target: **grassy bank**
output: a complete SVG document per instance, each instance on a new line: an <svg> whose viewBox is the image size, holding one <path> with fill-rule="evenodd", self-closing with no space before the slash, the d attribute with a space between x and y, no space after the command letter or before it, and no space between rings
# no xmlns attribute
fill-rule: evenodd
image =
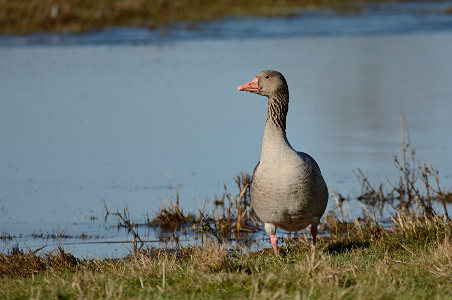
<svg viewBox="0 0 452 300"><path fill-rule="evenodd" d="M374 227L366 231L364 235L352 234L363 230L354 227L347 237L320 240L318 251L312 256L307 241L301 239L297 245L285 247L277 257L268 249L257 253L239 254L227 250L224 245L212 242L203 247L187 247L172 251L164 250L154 250L142 251L122 260L76 259L62 251L43 257L17 252L8 256L2 255L0 262L0 299L33 298L61 299L76 298L106 298L110 299L129 298L152 299L197 298L229 298L280 299L286 298L307 299L349 298L358 299L449 299L452 294L452 225L438 218L429 220L399 220L405 226L395 226L388 232Z"/></svg>
<svg viewBox="0 0 452 300"><path fill-rule="evenodd" d="M153 28L163 28L179 22L186 22L188 28L201 21L210 21L220 19L229 16L239 17L244 16L262 16L266 17L283 16L289 16L300 13L300 9L329 8L348 11L355 10L358 4L376 2L409 2L409 0L390 1L386 0L287 0L283 1L259 0L240 1L236 0L220 0L216 1L200 0L183 1L175 0L101 0L97 1L83 0L30 0L26 1L12 0L0 0L0 34L21 34L37 32L80 32L112 26L143 26Z"/></svg>

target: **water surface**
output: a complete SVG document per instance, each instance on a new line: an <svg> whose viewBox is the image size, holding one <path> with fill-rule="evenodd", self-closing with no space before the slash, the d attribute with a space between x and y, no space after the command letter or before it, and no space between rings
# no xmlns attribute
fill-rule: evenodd
<svg viewBox="0 0 452 300"><path fill-rule="evenodd" d="M125 233L112 227L117 221L111 217L104 223L104 200L111 211L121 210L127 205L133 218L142 221L148 212L152 216L162 204L175 197L173 185L178 185L184 209L194 211L202 206L203 200L222 193L224 183L234 191L233 176L243 171L251 172L259 159L267 103L263 97L236 91L237 86L251 79L262 69L277 69L287 77L291 96L287 127L288 138L294 148L311 154L318 161L328 185L343 194L357 197L361 188L352 171L362 168L374 182L383 182L396 176L392 155L400 152L400 112L406 114L413 144L420 158L438 167L444 188L451 189L452 113L452 30L441 29L372 35L345 35L233 36L225 39L209 38L139 44L40 44L36 46L0 46L0 231L15 237L4 248L18 242L33 248L45 244L56 245L62 241L37 239L32 236L59 234L78 237L83 233L90 237L89 241L109 241L126 239ZM124 245L65 245L76 254L121 255L127 251ZM80 238L64 239L63 243L86 241ZM156 239L157 233L150 231L147 238ZM284 26L290 28L292 20L287 20ZM355 204L354 212L359 213L360 207Z"/></svg>

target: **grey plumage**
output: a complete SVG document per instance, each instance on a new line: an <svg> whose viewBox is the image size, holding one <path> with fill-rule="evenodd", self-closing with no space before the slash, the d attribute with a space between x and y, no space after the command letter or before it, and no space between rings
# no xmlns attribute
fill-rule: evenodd
<svg viewBox="0 0 452 300"><path fill-rule="evenodd" d="M255 79L244 85L240 86L239 90L249 91L268 97L268 111L263 140L261 158L253 173L251 188L251 199L252 205L257 215L265 224L266 231L271 235L273 247L277 253L276 226L289 231L295 231L303 229L311 224L311 231L313 235L313 245L315 246L317 227L326 208L328 199L328 190L317 162L309 155L302 152L296 152L291 146L286 137L286 118L288 110L289 98L288 86L282 74L275 71L263 71L258 74Z"/></svg>

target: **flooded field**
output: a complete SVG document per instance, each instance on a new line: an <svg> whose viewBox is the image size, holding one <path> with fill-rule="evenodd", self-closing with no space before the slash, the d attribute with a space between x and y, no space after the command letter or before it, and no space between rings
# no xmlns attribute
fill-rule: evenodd
<svg viewBox="0 0 452 300"><path fill-rule="evenodd" d="M61 244L75 255L119 256L128 251L126 244L120 242L129 239L124 230L116 227L118 219L110 215L106 221L104 203L111 212L128 208L133 219L140 221L155 215L161 204L175 198L174 185L178 187L184 210L194 211L202 207L204 199L223 194L223 184L235 191L233 177L241 172L251 173L259 158L266 113L266 103L264 98L237 92L236 87L264 69L276 69L283 73L288 81L291 97L287 125L288 138L294 148L311 154L319 163L328 186L344 195L350 195L352 213L360 213L361 207L355 200L361 187L353 172L360 167L373 182L385 182L396 175L392 155L400 152L400 114L405 112L413 144L419 157L438 168L444 188L451 189L452 165L452 117L452 34L451 17L438 16L436 20L442 26L418 27L408 31L342 32L333 24L350 24L350 20L344 23L327 22L329 18L321 16L311 22L328 24L332 28L330 34L296 34L301 19L280 19L270 22L277 33L286 29L293 34L247 34L248 29L266 24L265 19L225 24L219 39L212 36L151 41L144 43L90 43L89 38L100 37L99 33L85 36L86 42L48 43L22 45L22 37L10 42L1 41L0 52L0 232L5 236L0 251L16 244L34 249L47 244L51 247ZM159 232L148 228L147 238L158 242ZM124 36L137 34L141 31L116 29ZM374 26L386 24L372 19ZM227 35L229 25L236 34ZM334 208L331 200L327 209Z"/></svg>

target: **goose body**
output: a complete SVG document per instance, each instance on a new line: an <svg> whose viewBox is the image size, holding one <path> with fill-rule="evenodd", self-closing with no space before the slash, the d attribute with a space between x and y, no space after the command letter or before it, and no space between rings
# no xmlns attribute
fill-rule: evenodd
<svg viewBox="0 0 452 300"><path fill-rule="evenodd" d="M326 208L328 200L328 190L318 165L312 157L306 153L294 151L286 137L286 118L288 109L289 95L287 84L282 74L276 71L262 71L254 79L238 88L243 91L248 91L268 97L268 111L262 146L261 158L253 173L251 188L251 203L258 217L264 222L266 232L270 235L272 247L277 255L277 248L276 227L289 231L297 231L305 228L310 225L313 238L313 247L315 248L316 241L317 227Z"/></svg>

